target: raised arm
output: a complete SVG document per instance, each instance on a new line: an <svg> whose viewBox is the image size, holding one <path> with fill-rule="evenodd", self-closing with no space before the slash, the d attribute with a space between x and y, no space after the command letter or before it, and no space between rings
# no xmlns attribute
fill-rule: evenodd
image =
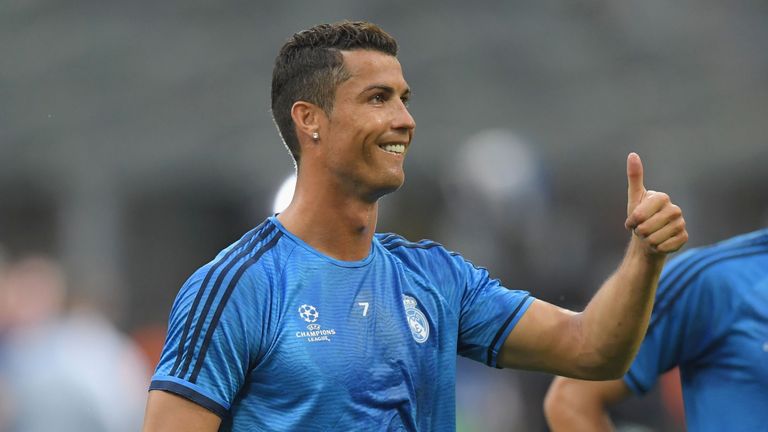
<svg viewBox="0 0 768 432"><path fill-rule="evenodd" d="M497 364L501 366L543 371L570 377L593 380L615 379L621 377L629 367L646 331L658 280L666 255L681 248L688 238L680 208L672 203L667 194L646 190L643 184L643 167L638 155L631 153L627 160L628 196L626 228L633 232L624 258L616 271L603 284L582 313L576 313L539 300L534 302L507 338L499 353Z"/></svg>
<svg viewBox="0 0 768 432"><path fill-rule="evenodd" d="M151 390L149 394L142 432L214 432L218 430L221 420L216 414L180 396L160 390Z"/></svg>
<svg viewBox="0 0 768 432"><path fill-rule="evenodd" d="M549 428L554 432L580 431L607 432L615 430L614 426L608 414L607 408L632 394L622 379L606 381L585 381L561 377L556 377L549 389L544 401L544 411Z"/></svg>

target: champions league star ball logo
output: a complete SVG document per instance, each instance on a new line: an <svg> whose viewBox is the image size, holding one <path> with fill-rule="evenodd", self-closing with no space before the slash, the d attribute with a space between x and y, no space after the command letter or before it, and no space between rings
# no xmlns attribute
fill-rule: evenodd
<svg viewBox="0 0 768 432"><path fill-rule="evenodd" d="M403 297L403 301L406 313L406 318L410 328L414 340L418 343L422 343L426 342L429 336L429 324L425 316L418 308L417 301L412 297L404 295Z"/></svg>
<svg viewBox="0 0 768 432"><path fill-rule="evenodd" d="M314 306L310 305L302 304L298 310L299 314L305 321L309 323L313 323L317 321L319 317L319 313Z"/></svg>
<svg viewBox="0 0 768 432"><path fill-rule="evenodd" d="M319 313L316 307L312 305L302 304L298 309L299 316L306 322L309 323L306 327L308 331L299 330L294 333L297 338L305 339L308 343L321 342L331 342L331 337L337 334L334 328L322 329L320 324L315 323L317 322L319 317Z"/></svg>

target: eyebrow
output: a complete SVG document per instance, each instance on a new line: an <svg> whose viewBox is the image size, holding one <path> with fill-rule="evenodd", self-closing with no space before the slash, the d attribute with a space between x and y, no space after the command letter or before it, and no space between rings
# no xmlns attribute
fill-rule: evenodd
<svg viewBox="0 0 768 432"><path fill-rule="evenodd" d="M363 89L362 94L370 91L375 89L383 91L389 94L394 94L396 93L394 88L390 86L383 84L372 84ZM411 94L411 89L407 86L406 89L401 96L407 96Z"/></svg>

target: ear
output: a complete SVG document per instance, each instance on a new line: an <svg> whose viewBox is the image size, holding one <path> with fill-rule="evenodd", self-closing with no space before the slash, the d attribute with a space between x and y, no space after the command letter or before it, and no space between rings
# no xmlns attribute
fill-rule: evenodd
<svg viewBox="0 0 768 432"><path fill-rule="evenodd" d="M296 132L300 142L312 141L312 137L313 133L319 133L322 120L325 116L323 110L318 106L309 102L303 101L297 101L292 105L291 112L292 119L296 127ZM309 140L301 140L302 135Z"/></svg>

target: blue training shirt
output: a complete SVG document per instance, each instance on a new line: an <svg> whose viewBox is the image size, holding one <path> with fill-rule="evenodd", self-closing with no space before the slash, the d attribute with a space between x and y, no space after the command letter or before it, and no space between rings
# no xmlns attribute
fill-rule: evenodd
<svg viewBox="0 0 768 432"><path fill-rule="evenodd" d="M527 292L510 290L460 256L431 241L410 242L395 234L376 234L368 257L358 262L339 261L323 255L286 230L274 216L269 218L192 275L181 289L172 308L165 347L149 388L180 394L221 416L223 431L379 430L442 431L455 430L455 373L457 353L495 367L500 346L534 299Z"/></svg>
<svg viewBox="0 0 768 432"><path fill-rule="evenodd" d="M768 229L736 237L708 247L693 249L677 257L667 265L661 277L649 328L638 355L623 380L634 393L642 394L652 387L661 374L679 365L683 391L687 428L694 431L768 431Z"/></svg>

